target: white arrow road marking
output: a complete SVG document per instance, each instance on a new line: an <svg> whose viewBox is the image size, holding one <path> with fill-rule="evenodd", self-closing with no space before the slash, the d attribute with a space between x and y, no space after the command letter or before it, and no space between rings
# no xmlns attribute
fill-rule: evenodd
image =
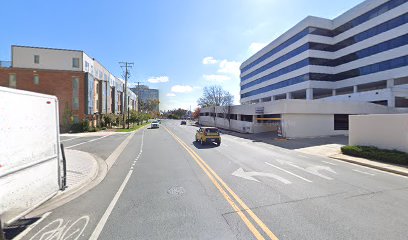
<svg viewBox="0 0 408 240"><path fill-rule="evenodd" d="M337 173L329 167L327 166L313 166L311 167L307 167L305 170L313 174L326 179L329 180L333 180L333 178L331 178L320 173L318 172L321 170L325 170L335 174Z"/></svg>
<svg viewBox="0 0 408 240"><path fill-rule="evenodd" d="M353 171L368 175L375 176L375 174L370 173L362 171L356 169L352 169Z"/></svg>
<svg viewBox="0 0 408 240"><path fill-rule="evenodd" d="M327 164L336 166L336 164L326 161L321 160L323 161L322 162Z"/></svg>
<svg viewBox="0 0 408 240"><path fill-rule="evenodd" d="M273 167L285 172L301 179L307 182L310 182L311 184L312 181L302 177L296 174L281 168L270 163L266 162L264 163L266 164Z"/></svg>
<svg viewBox="0 0 408 240"><path fill-rule="evenodd" d="M233 171L232 175L243 178L249 180L260 182L260 181L252 177L255 176L260 176L273 178L285 184L290 184L292 183L288 180L279 176L269 173L257 172L251 171L253 172L245 172L241 167L234 172Z"/></svg>
<svg viewBox="0 0 408 240"><path fill-rule="evenodd" d="M315 166L304 168L298 166L289 161L286 161L277 159L276 161L283 165L289 165L298 169L309 173L320 177L329 180L333 180L333 178L331 178L320 173L319 174L319 170L325 170L336 174L336 172L329 167L327 166Z"/></svg>

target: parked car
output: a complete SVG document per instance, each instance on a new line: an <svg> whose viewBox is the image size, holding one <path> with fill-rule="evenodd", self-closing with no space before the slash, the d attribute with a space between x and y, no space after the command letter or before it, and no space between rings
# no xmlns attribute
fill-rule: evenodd
<svg viewBox="0 0 408 240"><path fill-rule="evenodd" d="M150 129L151 127L151 129L158 128L159 128L159 123L157 122L152 122L151 125Z"/></svg>
<svg viewBox="0 0 408 240"><path fill-rule="evenodd" d="M221 143L221 138L220 133L218 129L213 127L200 127L197 131L195 137L195 141L201 143L201 145L208 143L215 143L219 146Z"/></svg>
<svg viewBox="0 0 408 240"><path fill-rule="evenodd" d="M182 120L181 123L181 125L186 125L188 123L184 120Z"/></svg>

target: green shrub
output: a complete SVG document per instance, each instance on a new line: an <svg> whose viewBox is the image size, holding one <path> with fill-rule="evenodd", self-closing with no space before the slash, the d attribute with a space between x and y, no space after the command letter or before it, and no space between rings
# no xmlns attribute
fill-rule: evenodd
<svg viewBox="0 0 408 240"><path fill-rule="evenodd" d="M400 152L402 151L393 150L379 149L375 147L369 146L343 146L341 149L342 153L347 155L375 160L388 163L393 163L397 164L408 165L408 153Z"/></svg>

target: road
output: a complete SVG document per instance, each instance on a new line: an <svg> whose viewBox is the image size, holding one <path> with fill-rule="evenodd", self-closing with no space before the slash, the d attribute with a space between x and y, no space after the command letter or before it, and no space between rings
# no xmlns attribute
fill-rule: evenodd
<svg viewBox="0 0 408 240"><path fill-rule="evenodd" d="M92 153L104 160L110 159L113 152L125 141L129 141L117 157L104 180L86 193L49 213L22 238L25 239L236 239L408 239L408 178L326 158L303 154L299 152L223 134L221 146L202 146L194 142L196 127L179 125L179 121L166 120L158 129L145 129L132 134L116 134L102 138L94 137L64 140L66 147Z"/></svg>

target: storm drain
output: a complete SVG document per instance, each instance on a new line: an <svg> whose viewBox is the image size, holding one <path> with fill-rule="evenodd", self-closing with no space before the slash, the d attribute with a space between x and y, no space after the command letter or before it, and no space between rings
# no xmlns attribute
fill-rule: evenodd
<svg viewBox="0 0 408 240"><path fill-rule="evenodd" d="M172 187L167 190L167 193L173 195L181 195L185 193L185 189L183 187L175 186L176 187Z"/></svg>

